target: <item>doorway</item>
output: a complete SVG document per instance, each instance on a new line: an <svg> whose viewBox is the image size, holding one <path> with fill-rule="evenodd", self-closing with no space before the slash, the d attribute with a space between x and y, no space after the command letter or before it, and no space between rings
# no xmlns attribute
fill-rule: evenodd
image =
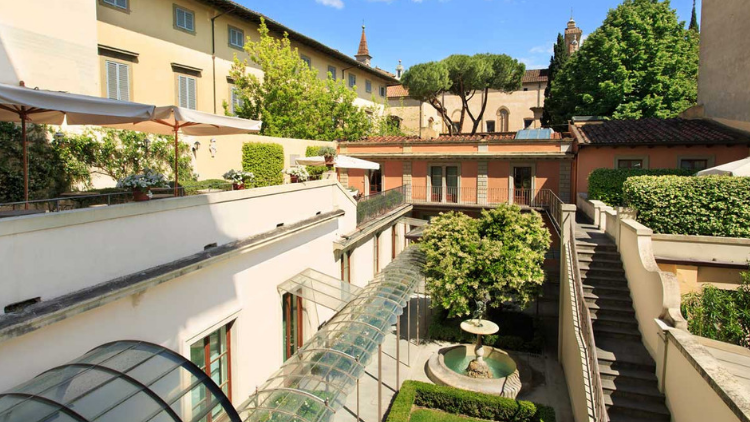
<svg viewBox="0 0 750 422"><path fill-rule="evenodd" d="M459 167L455 165L439 166L435 165L430 167L430 198L431 202L440 202L457 203L459 195Z"/></svg>
<svg viewBox="0 0 750 422"><path fill-rule="evenodd" d="M283 319L284 341L284 361L292 357L303 344L302 311L302 297L286 293L283 297Z"/></svg>
<svg viewBox="0 0 750 422"><path fill-rule="evenodd" d="M533 187L534 170L532 166L513 166L512 176L513 176L512 186L513 190L513 200L515 204L528 206L531 205L532 199L534 195L533 191L534 185Z"/></svg>

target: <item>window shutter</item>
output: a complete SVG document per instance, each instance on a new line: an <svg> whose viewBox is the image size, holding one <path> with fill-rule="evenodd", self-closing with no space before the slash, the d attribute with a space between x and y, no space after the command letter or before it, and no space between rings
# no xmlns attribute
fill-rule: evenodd
<svg viewBox="0 0 750 422"><path fill-rule="evenodd" d="M196 108L196 79L192 78L186 78L188 83L187 82L188 100L188 108L195 110Z"/></svg>
<svg viewBox="0 0 750 422"><path fill-rule="evenodd" d="M188 12L184 12L185 18L185 28L191 31L195 30L194 29L193 14Z"/></svg>
<svg viewBox="0 0 750 422"><path fill-rule="evenodd" d="M178 98L179 106L187 108L188 106L187 78L184 76L178 76L178 83L179 87Z"/></svg>
<svg viewBox="0 0 750 422"><path fill-rule="evenodd" d="M118 72L118 99L124 101L130 101L129 94L130 89L129 84L129 78L128 65L122 64L117 64Z"/></svg>
<svg viewBox="0 0 750 422"><path fill-rule="evenodd" d="M106 61L106 68L107 98L112 99L118 99L118 91L117 87L118 81L117 73L118 69L118 64L110 61Z"/></svg>
<svg viewBox="0 0 750 422"><path fill-rule="evenodd" d="M127 1L129 0L116 0L115 3L115 5L122 8L127 9Z"/></svg>
<svg viewBox="0 0 750 422"><path fill-rule="evenodd" d="M179 9L176 9L176 25L179 27L185 27L185 12L181 9L177 8Z"/></svg>

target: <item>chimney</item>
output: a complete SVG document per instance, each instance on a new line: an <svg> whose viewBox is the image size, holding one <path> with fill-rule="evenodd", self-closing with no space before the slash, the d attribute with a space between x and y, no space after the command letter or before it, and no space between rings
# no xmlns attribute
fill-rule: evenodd
<svg viewBox="0 0 750 422"><path fill-rule="evenodd" d="M362 33L360 42L358 52L355 56L356 60L361 63L366 64L364 65L370 66L371 61L372 57L370 56L366 37L365 30L365 26L363 23L362 29Z"/></svg>

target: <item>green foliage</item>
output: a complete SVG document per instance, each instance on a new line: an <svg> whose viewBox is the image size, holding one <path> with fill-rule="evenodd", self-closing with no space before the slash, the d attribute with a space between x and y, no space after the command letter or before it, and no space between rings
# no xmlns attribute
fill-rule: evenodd
<svg viewBox="0 0 750 422"><path fill-rule="evenodd" d="M482 341L486 345L506 350L536 353L541 353L544 345L544 334L539 320L520 312L509 312L497 309L489 309L487 319L497 323L500 327L499 334L484 336ZM437 308L432 315L428 331L428 337L432 340L443 341L453 343L473 343L477 340L475 336L464 331L460 328L460 324L466 318L448 318L447 311Z"/></svg>
<svg viewBox="0 0 750 422"><path fill-rule="evenodd" d="M402 192L399 188L387 191L371 196L362 200L357 203L357 223L360 224L389 211L404 203L404 197Z"/></svg>
<svg viewBox="0 0 750 422"><path fill-rule="evenodd" d="M482 212L480 219L474 219L464 214L453 212L443 214L432 220L425 230L421 246L426 255L427 287L435 304L449 311L449 317L469 315L476 301L490 297L489 306L497 308L507 302L511 302L522 309L541 294L541 287L545 277L542 267L545 254L550 245L551 237L540 215L536 211L524 212L517 205L502 205L492 210Z"/></svg>
<svg viewBox="0 0 750 422"><path fill-rule="evenodd" d="M639 176L661 176L666 175L689 176L693 174L692 171L680 169L614 169L600 168L595 170L589 175L588 180L589 185L588 194L590 200L599 200L611 206L619 206L624 204L623 199L623 185L628 178Z"/></svg>
<svg viewBox="0 0 750 422"><path fill-rule="evenodd" d="M699 33L700 31L699 25L697 17L696 4L695 0L693 0L693 5L692 9L691 20L688 28L692 31Z"/></svg>
<svg viewBox="0 0 750 422"><path fill-rule="evenodd" d="M326 172L328 170L326 166L306 166L307 171L310 177L314 177L319 176ZM306 149L306 157L310 157L323 156L321 149L326 147L308 146Z"/></svg>
<svg viewBox="0 0 750 422"><path fill-rule="evenodd" d="M736 237L750 238L750 178L725 176L689 177L667 176L641 176L631 178L626 181L623 188L623 195L625 203L637 211L637 220L652 229L655 233Z"/></svg>
<svg viewBox="0 0 750 422"><path fill-rule="evenodd" d="M181 181L180 186L184 188L185 194L187 196L194 195L198 194L200 190L232 190L232 183L225 180L219 179L206 179L208 180L196 181Z"/></svg>
<svg viewBox="0 0 750 422"><path fill-rule="evenodd" d="M453 134L453 123L459 123L461 128L467 115L472 123L472 134L476 133L481 124L483 115L486 108L489 89L504 92L512 92L520 89L525 70L525 65L505 54L477 54L473 56L463 55L452 55L439 62L429 62L413 66L402 76L401 83L409 90L410 96L428 103L436 109L445 122L451 134ZM462 109L459 122L453 122L442 100L443 93L456 95L461 99ZM482 94L480 110L472 110L469 106L469 101L481 91Z"/></svg>
<svg viewBox="0 0 750 422"><path fill-rule="evenodd" d="M230 73L242 103L235 109L236 116L264 121L260 133L267 136L330 141L339 139L354 140L360 139L370 131L371 125L364 110L353 104L358 94L347 86L344 80L335 80L330 77L324 80L317 77L317 71L302 60L297 49L292 47L287 33L280 40L270 35L265 23L262 19L259 28L260 38L258 42L248 41L244 48L250 59L240 60L236 56ZM248 71L248 67L259 68L264 72L263 80ZM228 114L228 104L224 106Z"/></svg>
<svg viewBox="0 0 750 422"><path fill-rule="evenodd" d="M436 410L426 409L416 409L411 415L410 422L485 422L481 420L469 418L461 415L456 415Z"/></svg>
<svg viewBox="0 0 750 422"><path fill-rule="evenodd" d="M402 387L395 399L386 420L388 422L408 422L411 415L411 408L416 405L424 408L441 410L453 414L488 420L504 422L555 422L555 414L552 408L526 401L520 401L493 395L472 392L455 388L409 380L404 382Z"/></svg>
<svg viewBox="0 0 750 422"><path fill-rule="evenodd" d="M697 95L698 49L698 33L685 28L684 22L679 21L675 10L671 8L669 1L649 0L625 0L620 6L611 10L600 28L591 33L578 52L574 54L552 83L550 97L545 103L554 124L565 124L573 115L592 115L609 117L617 119L634 119L650 117L667 118L674 117L696 103Z"/></svg>
<svg viewBox="0 0 750 422"><path fill-rule="evenodd" d="M252 172L255 176L256 186L260 187L267 186L279 185L283 183L284 157L284 150L282 145L273 143L244 143L242 150L243 154L242 159L243 171Z"/></svg>
<svg viewBox="0 0 750 422"><path fill-rule="evenodd" d="M564 38L562 34L558 33L557 39L553 49L553 55L550 60L550 64L548 68L548 83L545 89L545 106L542 118L542 124L549 127L552 123L552 117L548 109L547 102L550 96L552 82L570 58L570 54Z"/></svg>
<svg viewBox="0 0 750 422"><path fill-rule="evenodd" d="M722 290L710 285L704 285L701 291L697 293L690 293L683 296L681 309L688 321L688 330L696 335L712 339L731 343L745 347L750 347L750 272L743 272L742 277L742 283L736 291Z"/></svg>

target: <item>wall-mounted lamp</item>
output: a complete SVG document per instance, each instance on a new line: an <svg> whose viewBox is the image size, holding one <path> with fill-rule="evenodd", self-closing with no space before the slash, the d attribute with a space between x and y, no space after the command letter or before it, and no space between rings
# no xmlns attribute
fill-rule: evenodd
<svg viewBox="0 0 750 422"><path fill-rule="evenodd" d="M192 149L193 156L197 158L197 152L200 148L201 144L199 141L195 141L191 149Z"/></svg>
<svg viewBox="0 0 750 422"><path fill-rule="evenodd" d="M217 151L216 143L216 139L215 138L211 138L210 143L209 150L212 158L214 158Z"/></svg>

